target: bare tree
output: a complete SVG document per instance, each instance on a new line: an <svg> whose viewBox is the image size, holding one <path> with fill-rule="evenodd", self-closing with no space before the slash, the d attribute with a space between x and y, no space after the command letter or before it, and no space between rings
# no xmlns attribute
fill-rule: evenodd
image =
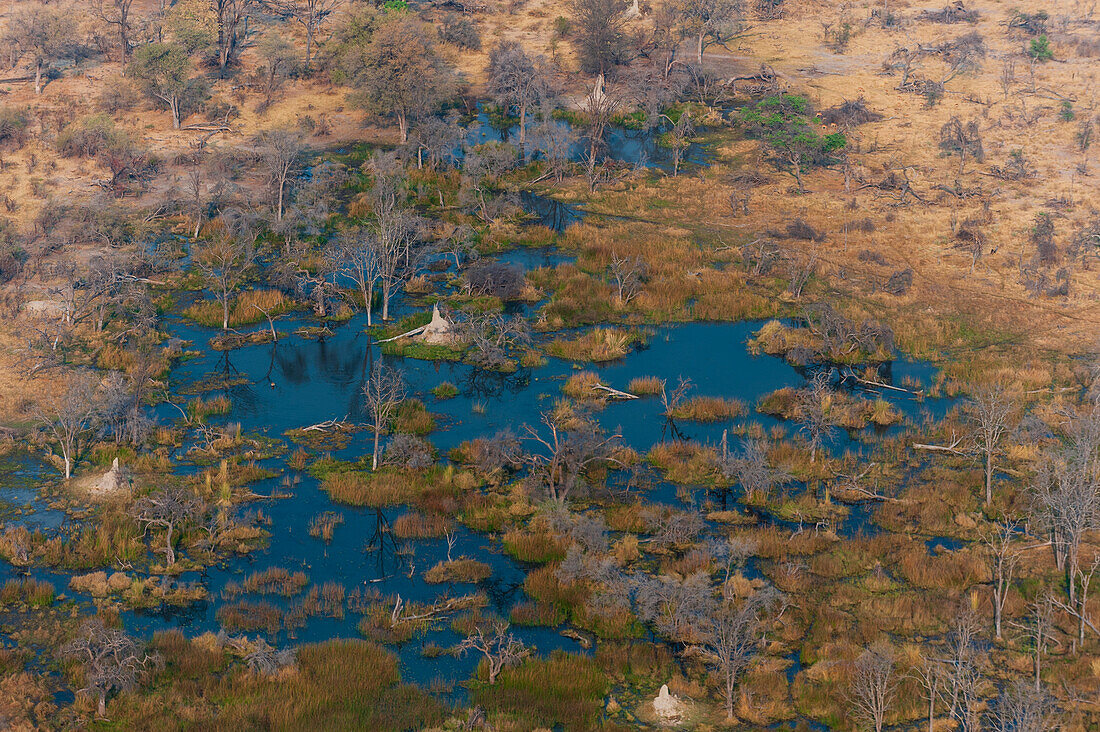
<svg viewBox="0 0 1100 732"><path fill-rule="evenodd" d="M499 311L493 311L482 313L471 313L455 324L455 337L468 342L473 349L470 359L478 368L491 369L500 369L509 365L509 353L531 342L530 326L525 318L517 315L509 318Z"/></svg>
<svg viewBox="0 0 1100 732"><path fill-rule="evenodd" d="M217 18L217 47L218 67L224 73L228 66L234 62L241 49L243 39L251 9L256 5L255 0L211 0Z"/></svg>
<svg viewBox="0 0 1100 732"><path fill-rule="evenodd" d="M1078 439L1041 468L1036 479L1035 496L1043 520L1049 530L1057 567L1065 572L1070 606L1077 605L1077 582L1079 574L1081 546L1087 533L1100 525L1100 494L1097 490L1098 468L1095 443L1090 439L1084 440Z"/></svg>
<svg viewBox="0 0 1100 732"><path fill-rule="evenodd" d="M811 451L811 463L816 462L817 453L824 443L831 439L832 425L829 417L833 396L828 373L818 372L812 379L809 384L798 392L798 413L799 429L806 435Z"/></svg>
<svg viewBox="0 0 1100 732"><path fill-rule="evenodd" d="M488 70L488 92L506 113L514 107L519 117L519 150L523 153L526 141L527 113L534 106L548 101L552 95L550 84L551 70L544 56L529 57L520 45L513 41L503 41L490 52Z"/></svg>
<svg viewBox="0 0 1100 732"><path fill-rule="evenodd" d="M77 375L64 392L58 393L47 392L35 408L36 420L52 434L59 447L63 459L65 479L71 478L73 466L79 454L80 442L81 438L95 427L99 411L99 404L92 377L84 375Z"/></svg>
<svg viewBox="0 0 1100 732"><path fill-rule="evenodd" d="M247 666L252 673L264 676L273 676L281 670L294 665L296 659L294 648L277 649L261 638L257 638L250 653L244 659Z"/></svg>
<svg viewBox="0 0 1100 732"><path fill-rule="evenodd" d="M947 635L947 656L941 661L945 670L944 696L947 703L949 716L957 722L960 728L969 732L976 732L980 723L979 709L982 699L981 690L984 680L978 664L979 654L977 639L980 626L977 616L966 607L958 615L952 629Z"/></svg>
<svg viewBox="0 0 1100 732"><path fill-rule="evenodd" d="M223 311L223 330L228 330L229 325L230 303L236 291L244 281L254 265L256 256L254 238L251 232L239 228L224 215L210 239L203 242L196 253L195 264L204 277L208 286L213 292Z"/></svg>
<svg viewBox="0 0 1100 732"><path fill-rule="evenodd" d="M702 64L704 51L710 43L725 44L741 31L744 18L744 0L675 0L673 7L674 16L680 29L684 34L696 39L696 63Z"/></svg>
<svg viewBox="0 0 1100 732"><path fill-rule="evenodd" d="M964 124L957 117L953 117L941 127L939 147L948 154L955 154L959 156L959 162L958 177L964 174L965 166L968 156L980 163L984 160L984 150L977 120L972 120Z"/></svg>
<svg viewBox="0 0 1100 732"><path fill-rule="evenodd" d="M147 496L136 500L131 508L131 516L148 531L151 527L162 527L165 532L165 549L167 567L171 567L176 562L175 545L176 528L181 528L198 519L206 511L203 500L185 487L167 487L159 489Z"/></svg>
<svg viewBox="0 0 1100 732"><path fill-rule="evenodd" d="M756 500L769 501L776 487L790 480L790 475L784 470L770 466L767 455L768 445L762 440L749 439L744 442L741 452L736 455L724 455L721 464L721 469L726 479L734 479L741 485L747 501Z"/></svg>
<svg viewBox="0 0 1100 732"><path fill-rule="evenodd" d="M1053 717L1055 710L1055 703L1053 698L1043 690L1035 688L1022 679L1006 684L992 706L987 716L990 729L994 732L1044 732L1056 728Z"/></svg>
<svg viewBox="0 0 1100 732"><path fill-rule="evenodd" d="M285 19L293 20L302 26L306 34L305 64L306 70L310 69L313 48L316 41L316 36L321 27L338 8L343 4L343 0L264 0L265 5Z"/></svg>
<svg viewBox="0 0 1100 732"><path fill-rule="evenodd" d="M371 192L373 218L368 222L368 229L372 236L364 242L374 248L373 256L378 265L378 278L381 288L383 321L388 320L391 300L406 280L413 276L420 264L419 253L413 250L419 242L422 225L420 220L409 208L404 198L404 183L402 174L388 168L393 163L376 158L374 165L376 180Z"/></svg>
<svg viewBox="0 0 1100 732"><path fill-rule="evenodd" d="M374 289L382 273L382 263L379 248L371 235L360 229L344 230L332 240L326 251L326 265L329 271L334 277L343 276L351 280L358 288L364 304L369 328L372 324L372 305L374 297Z"/></svg>
<svg viewBox="0 0 1100 732"><path fill-rule="evenodd" d="M912 673L912 677L916 679L921 688L921 692L928 705L927 722L927 732L934 732L936 704L940 697L943 680L943 666L939 661L922 653L921 660Z"/></svg>
<svg viewBox="0 0 1100 732"><path fill-rule="evenodd" d="M577 141L576 135L570 126L559 124L552 116L552 110L548 105L544 105L539 116L539 120L534 129L535 143L541 156L546 162L550 172L556 181L560 183L572 165L572 150Z"/></svg>
<svg viewBox="0 0 1100 732"><path fill-rule="evenodd" d="M1031 614L1022 622L1013 624L1023 630L1032 654L1034 688L1037 692L1041 689L1042 658L1047 651L1049 643L1053 638L1053 612L1056 604L1050 594L1043 594L1035 599L1031 605Z"/></svg>
<svg viewBox="0 0 1100 732"><path fill-rule="evenodd" d="M402 371L377 363L363 388L363 397L371 419L370 425L374 435L373 439L372 470L377 470L378 466L380 438L381 434L387 430L395 417L398 406L405 399L406 389Z"/></svg>
<svg viewBox="0 0 1100 732"><path fill-rule="evenodd" d="M299 171L303 150L301 137L292 131L280 129L275 129L262 132L255 138L260 152L260 159L272 190L273 202L276 213L276 221L282 223L287 186Z"/></svg>
<svg viewBox="0 0 1100 732"><path fill-rule="evenodd" d="M455 651L460 657L472 650L484 656L488 669L488 683L493 684L503 669L517 664L531 653L522 641L509 632L509 624L505 622L494 622L488 634L482 626L475 627L473 633L460 642Z"/></svg>
<svg viewBox="0 0 1100 732"><path fill-rule="evenodd" d="M1017 536L1018 528L1015 522L997 522L983 538L989 551L993 596L994 622L995 636L998 641L1002 639L1002 624L1003 612L1021 552L1015 545L1014 541Z"/></svg>
<svg viewBox="0 0 1100 732"><path fill-rule="evenodd" d="M613 454L621 438L618 432L605 437L591 420L575 419L568 424L552 412L544 412L542 416L542 423L546 430L545 436L531 426L525 426L528 441L539 447L538 451L527 455L525 461L530 467L532 479L545 489L551 500L562 504L584 484L583 474L588 468L601 463L616 463Z"/></svg>
<svg viewBox="0 0 1100 732"><path fill-rule="evenodd" d="M79 661L84 667L85 686L80 691L97 699L97 717L105 717L107 697L113 692L130 690L136 687L142 675L161 663L158 655L146 653L136 641L120 629L108 628L99 619L91 619L83 625L77 638L63 647L61 656Z"/></svg>
<svg viewBox="0 0 1100 732"><path fill-rule="evenodd" d="M663 143L673 154L673 176L677 176L682 163L683 157L691 145L691 139L695 133L695 129L690 112L685 110L664 137Z"/></svg>
<svg viewBox="0 0 1100 732"><path fill-rule="evenodd" d="M723 693L727 720L734 720L734 704L736 684L742 673L748 666L763 643L763 629L765 616L779 601L779 594L769 587L757 591L735 609L724 605L716 607L707 624L704 648L708 665L718 673L723 683Z"/></svg>
<svg viewBox="0 0 1100 732"><path fill-rule="evenodd" d="M851 683L850 696L857 717L877 732L882 732L886 716L895 696L897 687L894 650L888 643L882 642L865 649L855 662L855 673Z"/></svg>
<svg viewBox="0 0 1100 732"><path fill-rule="evenodd" d="M999 449L1000 441L1011 425L1011 420L1016 408L1014 400L1000 384L981 388L976 391L966 405L966 414L973 427L977 446L984 459L985 481L985 503L988 507L992 501L992 481L994 458Z"/></svg>
<svg viewBox="0 0 1100 732"><path fill-rule="evenodd" d="M686 399L693 387L692 381L681 376L678 380L677 386L671 390L667 389L667 384L663 379L661 383L661 397L663 410L662 412L665 417L671 419L674 413L677 409Z"/></svg>
<svg viewBox="0 0 1100 732"><path fill-rule="evenodd" d="M1055 598L1051 598L1052 603L1078 620L1078 636L1074 645L1075 653L1077 649L1083 647L1085 642L1085 632L1086 626L1100 637L1100 629L1092 621L1088 612L1088 600L1090 584L1100 566L1100 553L1094 557L1088 571L1079 568L1073 580L1077 586L1077 600L1076 605L1064 603Z"/></svg>
<svg viewBox="0 0 1100 732"><path fill-rule="evenodd" d="M646 266L644 261L637 257L629 257L621 256L612 250L608 271L615 285L618 302L622 305L626 305L640 293L646 276Z"/></svg>
<svg viewBox="0 0 1100 732"><path fill-rule="evenodd" d="M592 91L585 99L582 108L585 114L585 134L587 150L585 157L586 169L590 190L595 190L599 176L598 163L605 144L605 133L613 115L620 108L621 96L619 90L611 88L605 84L605 78L601 73Z"/></svg>
<svg viewBox="0 0 1100 732"><path fill-rule="evenodd" d="M118 37L121 59L124 64L128 60L133 49L131 9L133 0L91 0L89 11L92 17L110 28L113 28Z"/></svg>

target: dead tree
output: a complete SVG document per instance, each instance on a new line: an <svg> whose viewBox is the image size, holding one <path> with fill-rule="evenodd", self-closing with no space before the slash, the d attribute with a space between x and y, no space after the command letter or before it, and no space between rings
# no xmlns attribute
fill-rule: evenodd
<svg viewBox="0 0 1100 732"><path fill-rule="evenodd" d="M413 249L419 239L420 221L410 209L404 199L403 182L400 176L387 170L381 173L376 172L376 182L372 191L373 217L368 226L372 237L365 241L375 248L373 255L378 262L379 280L381 287L383 321L389 320L389 309L392 298L400 288L415 272L419 263ZM387 164L376 160L376 171Z"/></svg>
<svg viewBox="0 0 1100 732"><path fill-rule="evenodd" d="M1087 572L1079 568L1074 581L1077 586L1077 601L1075 605L1067 604L1055 598L1050 599L1053 604L1078 620L1078 636L1074 644L1074 651L1084 646L1086 626L1100 637L1100 629L1091 619L1088 613L1088 599L1090 584L1096 572L1100 567L1100 555L1096 555Z"/></svg>
<svg viewBox="0 0 1100 732"><path fill-rule="evenodd" d="M979 706L982 700L982 688L984 681L979 664L979 650L977 642L979 622L975 614L968 609L964 609L958 616L951 631L947 635L947 656L940 661L944 668L945 682L943 692L950 717L955 720L960 729L977 732L980 722Z"/></svg>
<svg viewBox="0 0 1100 732"><path fill-rule="evenodd" d="M261 163L271 188L277 222L282 222L288 185L296 175L300 167L303 150L301 139L296 133L286 130L275 129L262 132L257 136L256 141L259 151Z"/></svg>
<svg viewBox="0 0 1100 732"><path fill-rule="evenodd" d="M964 124L957 117L953 117L940 129L940 149L949 154L959 155L959 165L958 176L962 177L968 156L980 163L984 160L984 150L977 120L972 120Z"/></svg>
<svg viewBox="0 0 1100 732"><path fill-rule="evenodd" d="M62 656L76 660L83 665L85 685L80 691L97 699L97 717L105 717L107 697L114 692L129 691L136 687L142 675L160 663L160 658L154 654L145 653L136 641L120 629L108 628L99 619L91 619L83 625L79 635L62 649Z"/></svg>
<svg viewBox="0 0 1100 732"><path fill-rule="evenodd" d="M128 60L133 49L133 23L131 17L131 7L134 0L92 0L89 9L90 15L96 20L108 27L113 28L118 37L121 60L124 64Z"/></svg>
<svg viewBox="0 0 1100 732"><path fill-rule="evenodd" d="M403 375L400 370L377 363L363 388L363 397L371 419L370 426L373 432L372 470L377 470L378 466L380 437L390 426L395 417L398 406L405 399L406 389Z"/></svg>
<svg viewBox="0 0 1100 732"><path fill-rule="evenodd" d="M79 454L80 442L82 437L96 426L99 413L99 402L91 376L78 375L65 391L60 393L47 393L35 408L36 421L52 434L61 452L66 480L72 477L72 470Z"/></svg>
<svg viewBox="0 0 1100 732"><path fill-rule="evenodd" d="M927 702L927 732L935 732L935 715L937 702L940 698L943 680L943 667L939 661L922 653L921 662L915 668L912 675L920 686L922 695Z"/></svg>
<svg viewBox="0 0 1100 732"><path fill-rule="evenodd" d="M545 436L533 427L525 425L526 439L538 447L537 451L525 456L525 461L529 467L531 477L548 495L552 501L562 504L584 485L584 472L589 468L602 463L618 464L613 455L622 437L618 432L605 436L591 420L580 419L568 424L553 413L547 412L542 414L542 423L546 429Z"/></svg>
<svg viewBox="0 0 1100 732"><path fill-rule="evenodd" d="M310 69L313 49L318 31L329 18L342 4L344 0L264 0L264 4L285 19L294 21L300 24L306 33L305 65L306 71Z"/></svg>
<svg viewBox="0 0 1100 732"><path fill-rule="evenodd" d="M723 695L727 720L734 719L734 704L737 682L762 645L765 617L780 601L779 593L769 587L756 592L735 609L725 605L716 607L705 626L703 650L707 664L718 674L723 684Z"/></svg>
<svg viewBox="0 0 1100 732"><path fill-rule="evenodd" d="M1011 420L1016 408L1014 400L1000 384L978 389L966 404L966 412L969 420L973 426L977 447L984 459L985 481L985 503L988 507L992 501L992 481L994 458L998 451L1001 439L1011 425Z"/></svg>
<svg viewBox="0 0 1100 732"><path fill-rule="evenodd" d="M897 685L895 674L895 660L893 648L887 643L883 642L866 649L857 659L855 665L855 673L851 683L850 696L857 717L878 732L882 732L886 716L895 696Z"/></svg>
<svg viewBox="0 0 1100 732"><path fill-rule="evenodd" d="M608 267L608 271L615 285L617 300L622 305L626 305L638 295L642 288L646 275L646 268L645 263L641 258L620 256L613 250Z"/></svg>
<svg viewBox="0 0 1100 732"><path fill-rule="evenodd" d="M325 266L334 283L341 276L347 277L358 287L366 314L368 327L372 326L372 305L375 289L382 272L382 262L379 248L368 232L358 229L341 232L331 243L325 252Z"/></svg>
<svg viewBox="0 0 1100 732"><path fill-rule="evenodd" d="M184 527L200 518L205 511L205 505L201 498L183 487L169 487L160 489L149 495L134 502L131 508L131 516L147 531L152 527L162 527L165 532L165 545L166 563L169 568L176 562L175 543L176 529Z"/></svg>
<svg viewBox="0 0 1100 732"><path fill-rule="evenodd" d="M229 330L230 305L235 293L254 266L256 254L253 234L238 230L223 216L212 237L201 245L196 253L195 264L222 308L222 330Z"/></svg>
<svg viewBox="0 0 1100 732"><path fill-rule="evenodd" d="M799 430L806 436L811 452L811 463L815 463L818 451L831 438L832 426L829 415L833 396L828 373L818 372L807 386L798 392L798 414Z"/></svg>
<svg viewBox="0 0 1100 732"><path fill-rule="evenodd" d="M993 703L987 716L989 727L993 732L1046 732L1057 727L1053 718L1056 709L1054 699L1044 690L1034 688L1024 680L1017 680L1007 684Z"/></svg>
<svg viewBox="0 0 1100 732"><path fill-rule="evenodd" d="M1002 628L1002 617L1008 594L1021 553L1014 542L1018 532L1018 528L1015 522L997 522L983 538L989 552L993 600L995 638L1000 641L1003 637Z"/></svg>
<svg viewBox="0 0 1100 732"><path fill-rule="evenodd" d="M761 440L750 439L744 442L741 452L736 455L723 455L719 466L725 478L736 480L742 488L747 501L758 500L769 501L776 487L790 480L790 475L781 469L770 466L767 455L768 445Z"/></svg>
<svg viewBox="0 0 1100 732"><path fill-rule="evenodd" d="M457 646L456 652L460 657L472 650L481 654L487 662L488 682L493 685L503 669L516 665L529 655L530 651L522 641L509 632L509 624L505 622L493 622L491 631L487 634L483 627L479 626Z"/></svg>
<svg viewBox="0 0 1100 732"><path fill-rule="evenodd" d="M1036 500L1042 518L1050 534L1056 565L1065 575L1070 607L1077 604L1077 580L1079 576L1081 546L1087 533L1100 525L1100 494L1097 490L1096 446L1091 439L1085 439L1070 446L1040 469L1035 486Z"/></svg>

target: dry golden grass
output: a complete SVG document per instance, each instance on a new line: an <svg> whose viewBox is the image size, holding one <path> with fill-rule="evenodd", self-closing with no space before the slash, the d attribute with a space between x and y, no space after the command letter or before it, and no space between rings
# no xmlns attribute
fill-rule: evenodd
<svg viewBox="0 0 1100 732"><path fill-rule="evenodd" d="M745 415L747 410L743 402L737 399L732 399L717 397L697 396L689 399L675 408L670 416L676 419L703 422L711 422L729 420Z"/></svg>
<svg viewBox="0 0 1100 732"><path fill-rule="evenodd" d="M655 376L647 376L645 377L636 377L631 380L627 388L627 392L640 396L651 396L661 394L664 388L664 380Z"/></svg>
<svg viewBox="0 0 1100 732"><path fill-rule="evenodd" d="M602 383L598 374L591 371L583 371L571 375L562 386L562 392L567 396L574 399L596 401L603 401L607 395L594 388Z"/></svg>
<svg viewBox="0 0 1100 732"><path fill-rule="evenodd" d="M236 327L262 322L266 320L263 310L274 316L285 312L293 307L293 302L280 290L247 290L237 295L232 301L229 314L229 327ZM213 300L201 300L187 309L184 315L203 325L210 327L218 327L222 325L223 313L221 304Z"/></svg>
<svg viewBox="0 0 1100 732"><path fill-rule="evenodd" d="M546 352L550 355L571 360L601 362L619 359L630 353L634 345L642 339L642 335L635 331L615 328L598 327L590 330L577 337L571 339L559 338L552 341L546 346Z"/></svg>

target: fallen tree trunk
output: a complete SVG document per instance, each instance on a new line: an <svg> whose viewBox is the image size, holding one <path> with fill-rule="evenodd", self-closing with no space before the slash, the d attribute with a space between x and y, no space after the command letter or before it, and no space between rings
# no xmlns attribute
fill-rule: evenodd
<svg viewBox="0 0 1100 732"><path fill-rule="evenodd" d="M378 344L388 343L402 338L415 336L421 334L427 327L426 325L420 327L387 339L377 341Z"/></svg>
<svg viewBox="0 0 1100 732"><path fill-rule="evenodd" d="M592 389L607 392L611 397L620 399L629 400L638 399L638 396L624 391L618 390L602 384L594 384Z"/></svg>

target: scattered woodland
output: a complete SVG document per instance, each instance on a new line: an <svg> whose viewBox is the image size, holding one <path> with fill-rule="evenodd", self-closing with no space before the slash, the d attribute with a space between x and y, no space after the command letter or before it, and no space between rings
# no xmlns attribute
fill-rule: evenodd
<svg viewBox="0 0 1100 732"><path fill-rule="evenodd" d="M0 612L0 728L31 729L595 729L1090 730L1100 722L1100 483L1100 222L1097 149L1100 11L1088 0L86 0L0 1ZM334 343L351 330L369 339L353 416L336 403L327 422L250 430L234 356ZM744 373L705 383L647 368L656 334L701 323L751 324L745 348L761 369L793 368L799 383L759 394L743 392ZM336 566L341 536L398 557L402 573L342 584L317 563L279 562L287 504L302 515L302 539ZM465 433L455 403L474 420L506 406L442 377L441 366L539 391L538 407L491 434ZM654 444L632 444L607 415L626 402L642 404L663 425ZM224 358L225 370L185 383L181 372L206 358ZM503 611L492 581L507 570L521 575ZM603 367L636 362L635 377L611 384ZM529 375L557 364L568 370L536 384ZM515 252L558 257L526 268ZM653 707L665 683L675 708Z"/></svg>

